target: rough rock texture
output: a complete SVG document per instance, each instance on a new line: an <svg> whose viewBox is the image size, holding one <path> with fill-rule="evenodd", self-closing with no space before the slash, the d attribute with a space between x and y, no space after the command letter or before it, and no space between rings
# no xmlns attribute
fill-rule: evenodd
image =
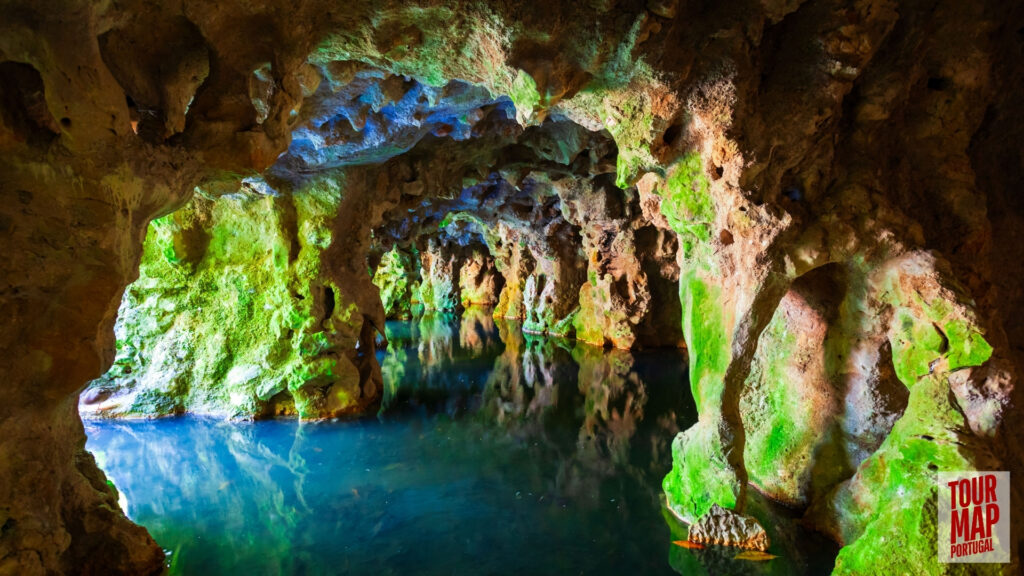
<svg viewBox="0 0 1024 576"><path fill-rule="evenodd" d="M420 272L418 255L395 247L382 255L379 263L374 272L373 279L374 284L379 289L382 302L387 318L411 319L414 304L419 302L419 284Z"/></svg>
<svg viewBox="0 0 1024 576"><path fill-rule="evenodd" d="M324 249L333 242L329 223L337 214L343 195L334 182L323 182L292 195L274 197L244 192L210 201L198 195L188 206L152 223L145 245L139 279L130 286L123 301L115 330L117 352L113 367L83 395L82 409L108 416L117 415L150 416L186 412L211 415L248 416L278 412L280 403L293 404L293 411L306 418L359 413L379 398L379 386L361 382L360 371L371 369L358 346L374 346L363 332L364 317L341 289L337 290L324 268Z"/></svg>
<svg viewBox="0 0 1024 576"><path fill-rule="evenodd" d="M96 394L91 400L148 409L167 389L145 374L196 374L165 362L181 352L204 374L245 393L237 403L210 382L179 391L198 405L288 412L285 388L312 418L372 406L382 394L375 347L386 313L371 276L388 250L422 248L430 237L479 235L505 281L495 313L523 318L526 329L618 346L678 343L679 333L663 322L674 313L690 354L690 384L701 420L671 443L675 464L663 484L670 508L694 520L715 505L743 509L749 481L774 498L808 507L807 521L843 542L835 573L949 573L934 557L936 470L1006 469L1021 477L1022 331L1021 182L1024 91L1019 67L1024 6L999 1L777 0L718 2L350 2L259 2L99 3L54 0L0 5L0 308L7 320L0 339L6 362L0 370L0 574L149 573L161 570L160 549L113 507L113 496L84 450L76 398L85 383L103 375L119 355L142 368L140 376L112 373L147 394ZM127 301L152 291L153 317L132 322L148 338L115 345L114 324L123 291L141 274ZM335 191L337 208L312 228L285 229L304 217L286 211L323 186ZM157 266L211 282L216 294L170 293L144 283ZM214 218L194 228L178 214L198 189ZM955 566L960 573L1016 573L1013 564ZM189 350L173 331L216 326ZM1016 549L1024 497L1018 482L1012 498ZM274 343L237 332L241 326L286 337ZM301 315L289 336L288 320L258 303ZM330 239L302 259L304 237ZM210 234L235 220L239 237ZM311 338L323 346L303 360L303 343ZM247 292L256 281L267 284L266 295ZM177 305L212 301L200 311ZM303 301L284 289L290 277ZM316 275L293 267L319 264Z"/></svg>
<svg viewBox="0 0 1024 576"><path fill-rule="evenodd" d="M492 306L497 303L504 281L487 249L478 236L471 235L468 241L443 235L430 239L425 249L420 252L421 258L420 274L422 278L417 299L429 310L453 311L460 310L473 305Z"/></svg>
<svg viewBox="0 0 1024 576"><path fill-rule="evenodd" d="M747 437L744 449L749 483L775 500L802 507L845 478L882 443L892 426L906 408L908 392L885 357L891 348L880 324L886 314L878 304L865 299L867 286L847 286L849 271L836 263L815 269L797 279L786 293L761 337L740 400L740 412Z"/></svg>
<svg viewBox="0 0 1024 576"><path fill-rule="evenodd" d="M461 294L461 301L464 307L473 306L480 306L491 307L498 303L505 279L498 271L494 259L484 245L478 244L470 247L469 254L460 269L459 283Z"/></svg>
<svg viewBox="0 0 1024 576"><path fill-rule="evenodd" d="M734 512L723 508L715 504L689 528L689 540L698 543L737 547L761 551L766 551L770 544L768 536L764 529L755 518Z"/></svg>
<svg viewBox="0 0 1024 576"><path fill-rule="evenodd" d="M461 296L460 275L462 260L456 245L439 242L435 239L431 239L426 249L421 254L421 275L422 279L419 292L419 300L428 310L453 311L460 309L462 300Z"/></svg>

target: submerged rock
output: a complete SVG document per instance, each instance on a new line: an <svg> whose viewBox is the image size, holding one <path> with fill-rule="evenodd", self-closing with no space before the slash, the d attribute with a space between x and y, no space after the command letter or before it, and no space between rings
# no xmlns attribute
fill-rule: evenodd
<svg viewBox="0 0 1024 576"><path fill-rule="evenodd" d="M697 522L690 527L689 540L697 543L730 546L766 552L770 543L766 532L756 519L721 507L717 504L713 504L710 510L699 518Z"/></svg>

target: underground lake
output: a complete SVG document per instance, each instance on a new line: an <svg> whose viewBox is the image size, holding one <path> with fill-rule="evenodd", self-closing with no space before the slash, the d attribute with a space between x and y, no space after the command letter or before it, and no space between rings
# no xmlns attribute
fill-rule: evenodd
<svg viewBox="0 0 1024 576"><path fill-rule="evenodd" d="M739 551L687 550L671 543L685 537L685 529L664 509L661 481L671 468L670 439L697 419L693 399L677 382L686 378L685 353L665 350L628 353L524 333L515 321L494 321L489 312L471 308L462 314L429 313L411 321L387 321L388 348L378 352L385 385L384 402L378 416L354 420L299 423L293 419L241 422L189 416L147 420L86 420L88 447L121 494L128 517L147 528L165 552L170 574L726 574L828 574L838 548L824 537L799 529L793 513L760 501L761 512L774 519L772 534L780 533L772 562L734 559Z"/></svg>

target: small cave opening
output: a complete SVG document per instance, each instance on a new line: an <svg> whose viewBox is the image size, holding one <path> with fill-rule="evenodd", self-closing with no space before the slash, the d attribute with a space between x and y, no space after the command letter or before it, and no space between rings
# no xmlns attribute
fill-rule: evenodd
<svg viewBox="0 0 1024 576"><path fill-rule="evenodd" d="M334 313L336 303L334 290L329 286L324 286L322 289L323 310L322 321L325 322L331 319Z"/></svg>
<svg viewBox="0 0 1024 576"><path fill-rule="evenodd" d="M10 61L0 62L0 118L15 139L37 146L44 146L61 134L61 127L70 128L70 120L64 117L59 125L48 107L43 80L38 70L28 64Z"/></svg>
<svg viewBox="0 0 1024 576"><path fill-rule="evenodd" d="M271 396L260 416L264 418L294 417L298 414L294 397L291 392L285 389Z"/></svg>

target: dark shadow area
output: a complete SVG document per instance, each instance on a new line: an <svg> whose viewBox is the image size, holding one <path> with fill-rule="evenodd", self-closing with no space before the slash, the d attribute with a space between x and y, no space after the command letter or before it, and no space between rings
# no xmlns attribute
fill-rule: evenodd
<svg viewBox="0 0 1024 576"><path fill-rule="evenodd" d="M13 132L15 138L36 146L44 146L61 133L60 127L47 106L43 81L38 71L30 65L17 62L0 62L0 114L3 120L3 124Z"/></svg>

